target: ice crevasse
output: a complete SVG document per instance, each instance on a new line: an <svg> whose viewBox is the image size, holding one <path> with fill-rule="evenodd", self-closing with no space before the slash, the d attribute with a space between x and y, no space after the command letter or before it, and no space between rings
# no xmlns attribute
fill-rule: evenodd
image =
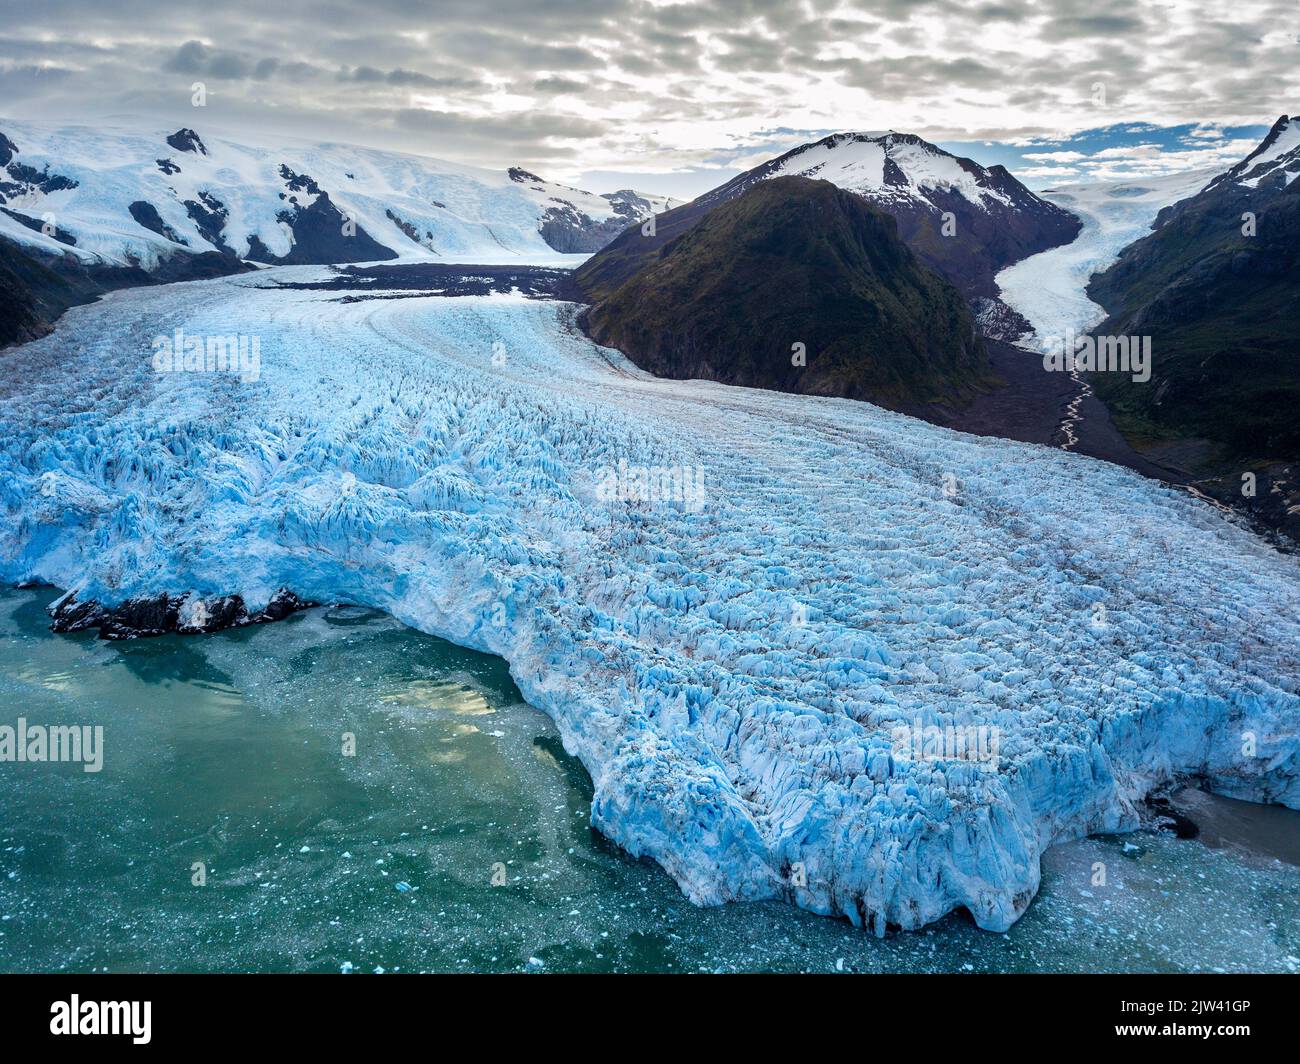
<svg viewBox="0 0 1300 1064"><path fill-rule="evenodd" d="M164 593L265 602L281 587L308 599L376 605L420 630L504 657L526 698L551 716L594 779L593 824L633 854L654 857L699 904L774 897L875 928L916 928L964 906L985 929L1007 929L1038 888L1040 853L1057 840L1136 827L1143 796L1171 779L1196 776L1224 794L1300 807L1300 565L1198 501L1108 464L1050 449L957 434L861 403L651 378L579 335L570 305L511 297L339 300L337 293L278 289L275 281L322 272L292 267L245 277L121 292L67 315L54 335L8 352L0 399L0 580L47 582L108 605ZM262 359L255 382L224 373L155 373L152 340L179 328L192 335L256 334ZM599 487L618 466L703 471L703 502L633 499ZM919 756L897 744L900 727L995 728L998 760Z"/></svg>

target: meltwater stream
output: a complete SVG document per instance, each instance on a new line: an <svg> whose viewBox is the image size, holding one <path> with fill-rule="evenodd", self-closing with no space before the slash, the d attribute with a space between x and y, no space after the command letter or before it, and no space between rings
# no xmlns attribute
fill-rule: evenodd
<svg viewBox="0 0 1300 1064"><path fill-rule="evenodd" d="M104 727L103 771L88 774L76 765L0 763L0 970L291 971L820 971L1300 971L1300 868L1154 832L1089 839L1047 851L1042 889L1024 917L1003 935L977 930L964 915L879 940L847 924L775 902L696 909L657 865L629 858L588 826L591 783L580 764L565 754L550 719L522 702L503 662L410 630L376 610L314 609L273 625L196 637L167 637L116 644L49 633L44 608L55 591L0 591L0 724L86 724ZM355 735L355 756L343 756L344 733Z"/></svg>

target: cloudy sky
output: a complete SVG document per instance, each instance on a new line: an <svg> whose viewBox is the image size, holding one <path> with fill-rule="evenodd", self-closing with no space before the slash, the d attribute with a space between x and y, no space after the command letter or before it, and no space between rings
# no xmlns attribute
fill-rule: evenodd
<svg viewBox="0 0 1300 1064"><path fill-rule="evenodd" d="M1035 187L1094 175L1125 176L1236 162L1279 114L1300 110L1300 4L1293 0L797 0L309 0L178 4L170 0L41 0L22 7L7 0L0 30L0 116L98 121L136 116L228 133L347 141L499 167L514 164L598 191L630 186L679 195L696 194L791 146L844 129L912 131L988 163L1004 162ZM204 108L190 105L198 81L207 88Z"/></svg>

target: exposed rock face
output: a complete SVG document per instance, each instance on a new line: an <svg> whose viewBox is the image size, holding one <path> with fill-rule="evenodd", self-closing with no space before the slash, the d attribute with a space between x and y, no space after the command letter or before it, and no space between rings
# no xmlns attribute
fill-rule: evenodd
<svg viewBox="0 0 1300 1064"><path fill-rule="evenodd" d="M629 223L621 217L598 222L571 205L562 201L557 201L557 205L546 209L539 226L539 231L550 246L562 253L587 253L599 250L626 229Z"/></svg>
<svg viewBox="0 0 1300 1064"><path fill-rule="evenodd" d="M165 138L168 145L179 151L208 155L207 150L198 134L190 128L184 127Z"/></svg>
<svg viewBox="0 0 1300 1064"><path fill-rule="evenodd" d="M71 592L49 606L52 630L64 633L98 629L100 638L117 640L160 635L172 632L189 634L207 632L279 620L293 612L316 605L300 599L291 592L282 589L275 594L262 610L249 611L239 595L205 598L195 595L164 595L151 599L133 599L108 609L93 601L79 602Z"/></svg>
<svg viewBox="0 0 1300 1064"><path fill-rule="evenodd" d="M47 222L8 208L0 207L0 211L32 232L41 233L70 247L75 247L77 242L74 236L55 223Z"/></svg>
<svg viewBox="0 0 1300 1064"><path fill-rule="evenodd" d="M139 224L173 242L186 245L187 241L168 226L161 218L156 207L146 201L135 201L128 206L132 216Z"/></svg>
<svg viewBox="0 0 1300 1064"><path fill-rule="evenodd" d="M233 250L224 242L223 230L229 212L222 202L206 190L200 190L198 200L186 200L184 204L189 216L194 222L202 237L219 250L227 254L234 255Z"/></svg>
<svg viewBox="0 0 1300 1064"><path fill-rule="evenodd" d="M576 200L586 202L592 199L589 194L546 183L543 178L519 167L511 167L508 171L511 180L540 193L549 193L548 202L539 222L539 231L549 246L562 253L591 253L602 249L634 223L638 224L670 206L673 201L658 197L653 200L629 189L603 194L596 201L601 207L613 209L613 214L596 217L576 204Z"/></svg>
<svg viewBox="0 0 1300 1064"><path fill-rule="evenodd" d="M39 169L17 160L18 146L0 133L0 205L18 196L29 196L34 193L47 194L78 187L78 182L72 178L50 171L48 164Z"/></svg>
<svg viewBox="0 0 1300 1064"><path fill-rule="evenodd" d="M1104 336L1150 336L1152 348L1152 378L1143 384L1122 373L1094 373L1093 386L1113 412L1120 427L1158 460L1205 480L1204 488L1220 498L1277 520L1277 527L1300 539L1300 487L1292 471L1300 456L1300 374L1297 370L1296 322L1300 319L1300 155L1300 122L1282 115L1256 151L1195 194L1159 212L1153 233L1127 247L1113 266L1093 279L1088 292L1110 315L1095 331Z"/></svg>
<svg viewBox="0 0 1300 1064"><path fill-rule="evenodd" d="M309 175L296 173L282 163L279 174L286 184L281 196L290 206L278 214L278 219L292 230L293 242L288 254L277 256L271 253L259 239L252 238L247 258L254 261L290 265L379 261L397 258L397 253L376 241L352 219L339 210L330 197Z"/></svg>
<svg viewBox="0 0 1300 1064"><path fill-rule="evenodd" d="M0 347L35 339L50 332L50 321L69 305L82 301L73 287L38 261L8 241L0 240Z"/></svg>
<svg viewBox="0 0 1300 1064"><path fill-rule="evenodd" d="M422 240L419 232L413 224L403 219L389 208L385 214L411 241L424 246L431 246ZM426 233L426 239L431 241L432 233Z"/></svg>
<svg viewBox="0 0 1300 1064"><path fill-rule="evenodd" d="M971 307L977 327L981 334L991 339L1013 342L1031 330L1029 322L1019 313L1000 299L985 297L980 297L972 301Z"/></svg>
<svg viewBox="0 0 1300 1064"><path fill-rule="evenodd" d="M973 396L989 376L986 355L965 302L955 288L920 262L898 238L895 219L827 182L785 177L756 184L741 196L714 209L693 228L664 247L658 257L588 311L584 320L594 340L621 349L644 370L675 379L700 378L783 391L864 399L897 409ZM600 274L602 253L592 263L592 273Z"/></svg>
<svg viewBox="0 0 1300 1064"><path fill-rule="evenodd" d="M601 198L609 202L616 213L611 217L601 220L593 219L565 199L553 198L554 205L546 210L540 225L540 231L547 242L558 251L569 253L588 253L599 251L631 226L639 225L653 216L657 205L632 190L622 190L613 193L603 194Z"/></svg>

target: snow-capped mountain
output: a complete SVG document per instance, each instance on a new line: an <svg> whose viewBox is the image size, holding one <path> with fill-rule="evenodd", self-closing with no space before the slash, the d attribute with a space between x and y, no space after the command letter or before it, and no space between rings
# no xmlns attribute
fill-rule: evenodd
<svg viewBox="0 0 1300 1064"><path fill-rule="evenodd" d="M998 292L994 277L998 270L1030 255L1070 241L1079 232L1080 222L1072 213L1035 195L1002 166L987 167L945 151L915 135L891 131L839 133L796 148L737 177L696 201L706 207L734 198L759 181L779 176L797 175L825 180L864 198L897 218L900 235L925 262L942 272L972 301L997 298Z"/></svg>
<svg viewBox="0 0 1300 1064"><path fill-rule="evenodd" d="M739 176L658 219L656 235L627 234L604 249L600 260L584 267L584 287L593 298L607 297L674 239L693 227L718 205L736 199L759 182L776 177L797 176L825 180L859 196L896 219L899 236L924 263L944 275L971 304L979 322L1001 324L983 327L988 336L1022 331L1026 325L1000 301L996 275L1002 269L1033 254L1070 242L1082 229L1075 214L1032 193L1001 166L985 168L969 159L957 157L912 134L890 133L842 133L796 148Z"/></svg>
<svg viewBox="0 0 1300 1064"><path fill-rule="evenodd" d="M1300 116L1281 115L1259 146L1245 159L1207 185L1206 192L1231 184L1250 190L1271 187L1286 187L1300 174Z"/></svg>
<svg viewBox="0 0 1300 1064"><path fill-rule="evenodd" d="M712 209L688 234L666 246L647 266L584 313L580 320L589 335L600 344L620 350L640 368L667 378L712 380L749 387L866 400L892 409L913 410L943 400L959 403L992 385L993 379L968 306L954 286L922 263L898 237L894 219L858 196L823 181L791 176L757 182L741 195ZM618 243L643 239L636 227L608 250L599 252L573 274L579 288L600 274L606 254L618 254ZM802 365L791 357L791 345L796 339L808 356Z"/></svg>
<svg viewBox="0 0 1300 1064"><path fill-rule="evenodd" d="M494 171L413 155L334 144L292 142L255 146L187 128L174 131L54 126L4 120L0 124L0 235L40 252L73 256L88 264L153 268L174 257L210 252L265 263L302 264L407 259L510 261L597 250L630 224L674 203L628 190L600 196L551 182L520 168Z"/></svg>
<svg viewBox="0 0 1300 1064"><path fill-rule="evenodd" d="M792 175L819 178L873 200L909 202L938 210L942 193L954 190L972 203L986 208L991 202L1009 206L1018 201L1027 202L1015 189L1003 188L998 176L968 159L958 158L915 135L892 132L837 133L816 142L805 144L742 175L708 195L715 198L730 198L737 191L766 178ZM997 167L1003 176L1006 169ZM1020 185L1020 193L1028 192Z"/></svg>

